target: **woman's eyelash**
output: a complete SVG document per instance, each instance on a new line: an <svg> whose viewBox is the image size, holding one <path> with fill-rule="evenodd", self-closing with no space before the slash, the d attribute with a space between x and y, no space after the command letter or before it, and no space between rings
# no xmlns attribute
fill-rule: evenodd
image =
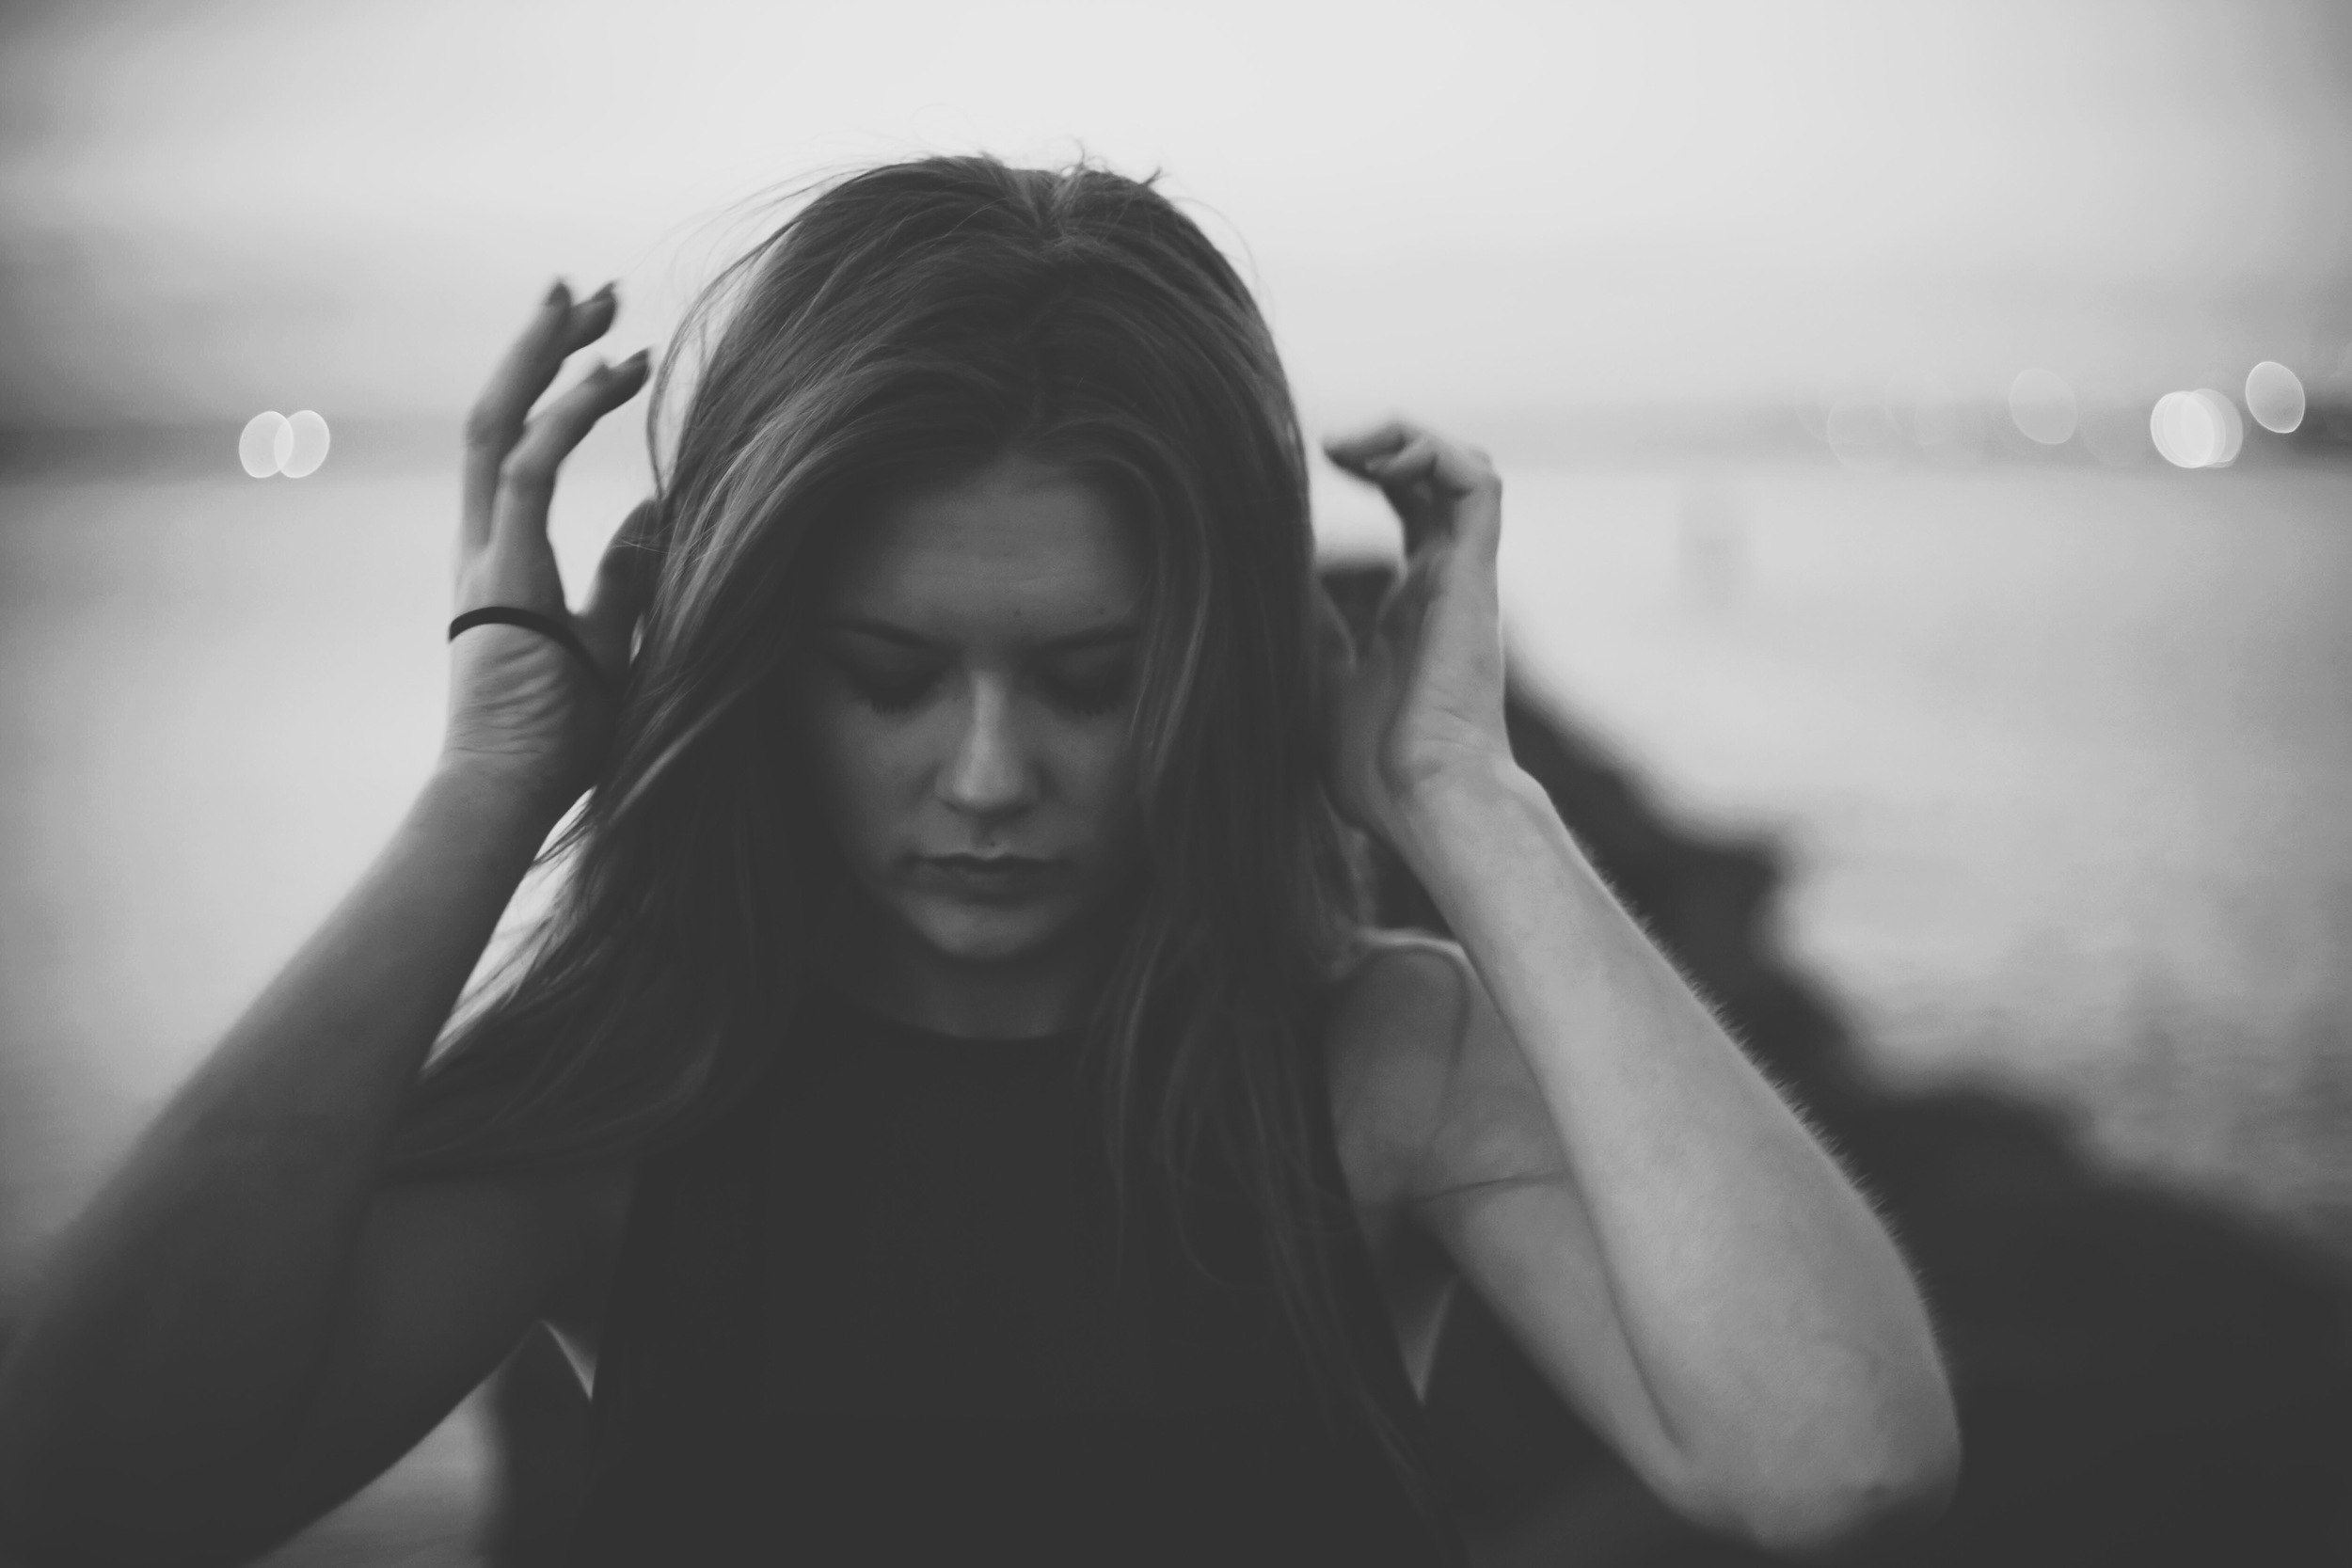
<svg viewBox="0 0 2352 1568"><path fill-rule="evenodd" d="M1091 671L1082 674L1054 674L1042 681L1049 698L1061 707L1083 716L1100 715L1120 705L1128 694L1132 673L1125 665L1106 671Z"/></svg>
<svg viewBox="0 0 2352 1568"><path fill-rule="evenodd" d="M907 711L918 705L930 687L929 680L916 684L901 684L887 686L855 683L860 698L867 706L880 713L892 714Z"/></svg>
<svg viewBox="0 0 2352 1568"><path fill-rule="evenodd" d="M927 669L878 670L843 658L835 663L846 684L863 703L882 713L900 712L914 706L935 685L939 672Z"/></svg>
<svg viewBox="0 0 2352 1568"><path fill-rule="evenodd" d="M841 657L834 662L843 681L859 702L880 714L898 714L917 706L935 689L942 672L934 668L878 669L854 658ZM1096 717L1118 707L1128 697L1133 669L1123 664L1107 670L1045 671L1037 675L1037 689L1053 705L1079 717Z"/></svg>

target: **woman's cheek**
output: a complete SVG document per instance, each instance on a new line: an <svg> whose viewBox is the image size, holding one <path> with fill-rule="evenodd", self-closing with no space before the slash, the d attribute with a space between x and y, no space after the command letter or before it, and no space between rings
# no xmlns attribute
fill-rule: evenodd
<svg viewBox="0 0 2352 1568"><path fill-rule="evenodd" d="M872 860L886 846L889 825L883 781L889 769L887 750L870 711L849 700L834 697L814 705L815 753L823 773L824 789L838 842L862 862Z"/></svg>
<svg viewBox="0 0 2352 1568"><path fill-rule="evenodd" d="M1089 794L1104 813L1111 812L1132 791L1134 762L1128 724L1123 717L1101 724L1089 735L1086 765Z"/></svg>
<svg viewBox="0 0 2352 1568"><path fill-rule="evenodd" d="M908 722L865 712L857 717L858 729L842 774L852 797L847 804L864 819L866 839L880 844L909 825L898 820L911 810L910 780L919 773L918 746Z"/></svg>

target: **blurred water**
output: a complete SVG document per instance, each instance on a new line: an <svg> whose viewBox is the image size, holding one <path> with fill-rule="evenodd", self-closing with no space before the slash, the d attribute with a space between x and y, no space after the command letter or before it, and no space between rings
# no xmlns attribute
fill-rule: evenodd
<svg viewBox="0 0 2352 1568"><path fill-rule="evenodd" d="M1777 836L1796 870L1782 914L1784 939L1850 1008L1877 1064L1899 1080L1988 1073L2065 1101L2108 1156L2262 1206L2352 1256L2352 474L2311 467L2185 475L2158 467L2126 474L2064 467L1862 475L1793 468L1697 480L1522 475L1513 483L1504 577L1520 648L1569 713L1602 731L1691 816Z"/></svg>
<svg viewBox="0 0 2352 1568"><path fill-rule="evenodd" d="M2321 1230L2352 1213L2352 474L2306 468L2198 475L2044 468L1867 476L1790 466L1704 476L1513 471L1504 574L1518 645L1539 681L1695 819L1775 834L1795 859L1783 935L1847 1006L1890 1075L1993 1072L2070 1101L2114 1158L2205 1184ZM246 480L225 444L213 475L103 478L70 473L0 481L0 1292L19 1283L35 1246L84 1200L109 1159L373 853L429 761L438 718L453 465L344 454L305 482ZM448 1554L478 1506L479 1452L463 1417L319 1536L361 1543L390 1497L411 1550ZM559 503L559 548L578 566L637 488L625 461L578 472ZM1360 503L1335 513L1335 538L1362 536Z"/></svg>

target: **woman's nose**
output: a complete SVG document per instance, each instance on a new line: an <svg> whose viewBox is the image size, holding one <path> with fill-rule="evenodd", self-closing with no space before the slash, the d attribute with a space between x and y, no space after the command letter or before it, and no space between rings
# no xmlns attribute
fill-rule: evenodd
<svg viewBox="0 0 2352 1568"><path fill-rule="evenodd" d="M976 816L1000 815L1029 803L1033 784L1032 770L1023 749L1009 691L999 683L983 680L974 684L963 730L941 777L941 796L954 810Z"/></svg>

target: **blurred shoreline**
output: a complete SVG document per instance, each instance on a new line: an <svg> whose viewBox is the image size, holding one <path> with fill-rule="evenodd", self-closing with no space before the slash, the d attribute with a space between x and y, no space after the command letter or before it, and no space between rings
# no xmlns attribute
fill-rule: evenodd
<svg viewBox="0 0 2352 1568"><path fill-rule="evenodd" d="M1692 828L1766 834L1792 858L1779 939L1838 995L1879 1070L1904 1081L1976 1072L2067 1104L2095 1147L2122 1161L2296 1215L2352 1253L2352 996L2340 961L2352 934L2352 834L2338 805L2352 785L2352 721L2339 681L2352 662L2352 467L2332 449L2254 444L2229 478L1996 454L1969 467L1848 472L1799 430L1768 462L1535 464L1506 431L1505 608L1532 690L1621 759ZM2 1133L19 1144L0 1180L1 1243L41 1230L365 857L430 752L437 710L458 436L454 420L356 424L306 481L247 480L224 426L151 427L19 441L0 477L0 855L14 893L0 910ZM580 575L644 482L642 425L599 429L558 494L553 536L567 574ZM1336 483L1316 496L1318 532L1332 558L1394 549L1377 498Z"/></svg>
<svg viewBox="0 0 2352 1568"><path fill-rule="evenodd" d="M1796 402L1586 406L1547 410L1455 408L1429 411L1429 421L1484 447L1507 465L1595 471L1720 470L1747 467L1841 467L1865 474L1920 469L1953 473L1983 467L2164 471L2166 465L2149 439L2147 402L2086 404L2076 436L2054 445L2039 444L2019 433L2006 404L1998 400L1950 401L1934 405L1931 418L1899 404L1847 404L1825 398ZM0 424L0 478L75 476L163 480L233 472L240 420L188 420L59 425ZM339 418L327 410L333 431L332 466L384 471L455 460L463 415ZM2241 472L2308 464L2352 464L2352 404L2314 403L2293 434L2278 435L2248 421L2244 450L2231 465L2203 472ZM642 404L594 434L579 461L608 463L643 454ZM1843 442L1833 439L1829 422L1841 407L1874 408L1880 419Z"/></svg>

